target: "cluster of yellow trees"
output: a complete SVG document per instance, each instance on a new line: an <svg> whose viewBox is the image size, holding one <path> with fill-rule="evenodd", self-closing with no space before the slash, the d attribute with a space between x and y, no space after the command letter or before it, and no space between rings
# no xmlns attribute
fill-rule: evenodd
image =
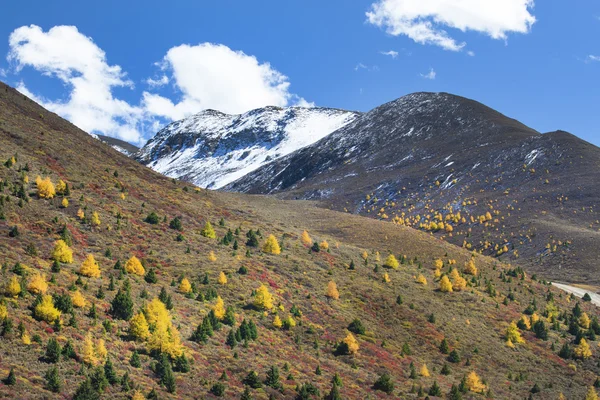
<svg viewBox="0 0 600 400"><path fill-rule="evenodd" d="M172 322L171 316L165 305L157 298L155 298L147 304L144 309L131 318L129 326L129 334L137 340L144 341L149 351L156 351L167 354L174 358L181 356L183 353L183 347L179 332Z"/></svg>

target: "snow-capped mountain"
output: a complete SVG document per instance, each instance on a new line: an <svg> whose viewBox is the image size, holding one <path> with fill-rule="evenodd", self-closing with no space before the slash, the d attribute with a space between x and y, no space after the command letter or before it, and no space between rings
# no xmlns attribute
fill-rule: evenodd
<svg viewBox="0 0 600 400"><path fill-rule="evenodd" d="M283 108L271 106L250 111L240 115L229 115L213 110L205 110L182 120L171 123L156 134L135 156L138 161L167 176L184 180L205 188L218 189L242 177L267 163L287 155L297 150L314 143L336 130L352 122L359 117L360 113L328 108L307 108L297 107Z"/></svg>

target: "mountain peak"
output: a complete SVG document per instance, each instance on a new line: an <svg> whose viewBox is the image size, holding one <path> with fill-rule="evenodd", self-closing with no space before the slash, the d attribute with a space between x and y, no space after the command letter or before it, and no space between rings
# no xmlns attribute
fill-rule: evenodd
<svg viewBox="0 0 600 400"><path fill-rule="evenodd" d="M268 162L279 158L313 143L356 119L360 113L328 108L315 108L267 106L236 115L229 115L213 110L204 110L185 119L171 123L156 134L136 155L136 159L156 170L168 176L189 181L201 187L219 188L243 176Z"/></svg>

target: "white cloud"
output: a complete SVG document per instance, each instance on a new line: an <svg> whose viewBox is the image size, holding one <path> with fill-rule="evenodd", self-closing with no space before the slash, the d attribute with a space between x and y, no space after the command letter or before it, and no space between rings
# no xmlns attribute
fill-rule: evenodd
<svg viewBox="0 0 600 400"><path fill-rule="evenodd" d="M377 65L369 66L366 65L362 63L358 63L354 68L355 71L364 70L371 72L375 72L379 71L379 67Z"/></svg>
<svg viewBox="0 0 600 400"><path fill-rule="evenodd" d="M157 87L161 87L168 84L170 80L166 75L162 75L161 77L155 80L156 79L149 78L145 81L149 86L153 88Z"/></svg>
<svg viewBox="0 0 600 400"><path fill-rule="evenodd" d="M396 59L399 55L400 54L396 51L392 50L388 51L381 51L380 54L392 57L392 59Z"/></svg>
<svg viewBox="0 0 600 400"><path fill-rule="evenodd" d="M147 92L143 93L143 104L150 113L172 119L178 119L202 109L211 108L228 113L239 113L267 105L284 106L292 104L307 104L305 100L289 92L290 83L287 77L273 68L269 63L260 63L255 57L219 44L204 43L194 46L182 45L171 48L164 57L161 66L162 70L171 73L174 84L181 93L181 99L177 102L159 95Z"/></svg>
<svg viewBox="0 0 600 400"><path fill-rule="evenodd" d="M45 75L58 78L69 88L70 94L66 101L53 101L34 96L22 82L19 86L19 90L33 97L45 107L68 119L80 128L89 132L99 132L140 144L143 140L138 128L139 120L142 113L141 109L113 97L112 89L116 87L133 87L133 83L127 79L120 66L107 64L105 53L88 37L78 32L75 26L56 26L45 32L38 26L32 25L21 27L12 32L9 38L9 51L7 59L13 64L17 74L23 67L30 66Z"/></svg>
<svg viewBox="0 0 600 400"><path fill-rule="evenodd" d="M421 77L425 79L431 80L435 80L437 74L433 68L430 68L430 70L428 73L424 74L420 74Z"/></svg>
<svg viewBox="0 0 600 400"><path fill-rule="evenodd" d="M588 57L588 61L591 61L600 62L600 56L590 55Z"/></svg>
<svg viewBox="0 0 600 400"><path fill-rule="evenodd" d="M144 81L150 89L143 92L137 106L113 96L113 89L120 87L134 88L133 82L128 79L120 66L108 64L105 52L96 45L91 38L84 35L74 26L56 26L45 32L37 25L19 27L10 34L8 60L17 75L24 67L30 67L47 76L60 79L69 92L66 100L54 100L35 95L22 81L18 86L19 90L48 109L66 118L85 131L116 137L134 143L143 143L147 136L156 132L159 123L182 118L210 107L228 113L239 113L269 105L283 106L294 105L311 107L315 105L290 92L288 78L265 62L261 63L255 57L239 51L234 51L223 45L206 43L195 46L183 45L171 48L160 63L155 64L161 69L159 74ZM179 91L180 98L176 100L151 92L155 89L170 83Z"/></svg>
<svg viewBox="0 0 600 400"><path fill-rule="evenodd" d="M444 28L451 28L463 31L473 31L483 33L494 39L506 40L509 32L528 33L536 20L531 11L534 6L534 0L377 0L366 14L368 22L381 28L385 28L386 32L394 36L405 35L420 44L427 44L436 45L450 51L461 51L467 43L458 42L449 35Z"/></svg>

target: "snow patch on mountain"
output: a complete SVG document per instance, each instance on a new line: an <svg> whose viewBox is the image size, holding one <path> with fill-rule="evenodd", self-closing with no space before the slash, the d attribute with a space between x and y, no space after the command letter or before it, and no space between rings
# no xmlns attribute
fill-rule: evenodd
<svg viewBox="0 0 600 400"><path fill-rule="evenodd" d="M170 177L186 180L204 188L218 189L242 177L263 165L316 142L332 132L346 126L361 114L337 109L292 107L288 108L266 107L238 115L229 115L213 110L206 110L182 120L171 123L156 134L134 157L156 171Z"/></svg>

